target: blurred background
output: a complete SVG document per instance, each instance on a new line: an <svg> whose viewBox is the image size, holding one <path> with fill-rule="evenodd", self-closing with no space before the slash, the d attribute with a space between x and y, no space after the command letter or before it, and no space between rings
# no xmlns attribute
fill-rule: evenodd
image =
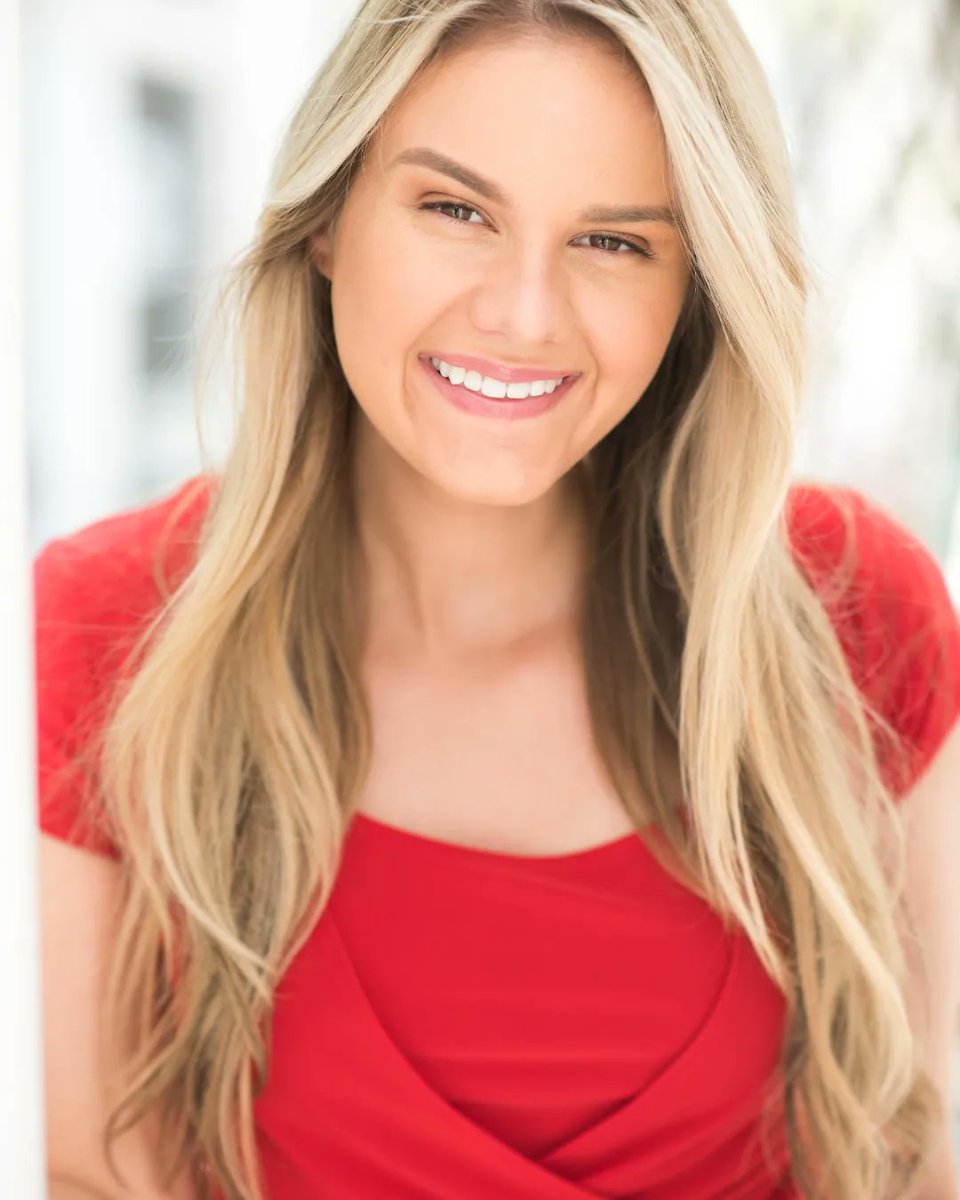
<svg viewBox="0 0 960 1200"><path fill-rule="evenodd" d="M115 510L154 499L200 467L193 403L194 325L223 264L251 237L280 130L327 48L358 7L358 0L31 0L23 5L24 326L31 549ZM811 311L813 354L807 413L794 473L855 485L879 501L923 539L941 562L954 598L960 592L960 0L778 0L732 0L771 80L794 162L805 242L825 288ZM203 436L215 461L230 441L229 406L225 397L205 409Z"/></svg>

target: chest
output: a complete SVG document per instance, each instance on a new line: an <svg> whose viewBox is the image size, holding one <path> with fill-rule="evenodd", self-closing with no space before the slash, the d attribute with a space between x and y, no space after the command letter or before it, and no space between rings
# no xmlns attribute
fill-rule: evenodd
<svg viewBox="0 0 960 1200"><path fill-rule="evenodd" d="M613 839L635 828L607 774L592 737L584 680L575 652L554 648L552 652L516 656L507 662L427 669L406 663L380 661L367 667L365 679L373 732L373 759L357 806L370 816L433 838L484 849L523 854L568 853Z"/></svg>

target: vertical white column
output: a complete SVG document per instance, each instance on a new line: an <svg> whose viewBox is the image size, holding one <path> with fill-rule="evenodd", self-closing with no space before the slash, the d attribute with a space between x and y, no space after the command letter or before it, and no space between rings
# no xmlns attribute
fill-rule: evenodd
<svg viewBox="0 0 960 1200"><path fill-rule="evenodd" d="M32 601L27 532L27 482L22 385L21 259L20 16L18 0L0 0L0 661L4 683L0 692L0 778L2 813L0 844L0 1196L29 1200L42 1200L45 1195L37 880L38 840L35 815Z"/></svg>

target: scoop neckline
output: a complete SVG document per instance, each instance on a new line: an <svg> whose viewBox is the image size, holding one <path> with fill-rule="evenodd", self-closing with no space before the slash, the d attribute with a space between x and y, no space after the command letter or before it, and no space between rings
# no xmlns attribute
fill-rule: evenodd
<svg viewBox="0 0 960 1200"><path fill-rule="evenodd" d="M559 866L574 865L618 856L627 852L634 852L637 847L646 848L641 832L636 829L614 839L577 850L552 854L522 854L495 850L447 841L388 823L359 809L351 817L351 828L363 830L412 848L442 853L463 859L482 860L521 865Z"/></svg>

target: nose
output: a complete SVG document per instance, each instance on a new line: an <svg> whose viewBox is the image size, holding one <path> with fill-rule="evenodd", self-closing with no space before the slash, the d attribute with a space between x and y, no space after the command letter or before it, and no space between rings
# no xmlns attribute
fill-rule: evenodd
<svg viewBox="0 0 960 1200"><path fill-rule="evenodd" d="M516 352L532 357L536 347L556 345L564 340L568 329L569 307L560 270L547 254L531 249L525 252L500 256L474 292L472 317L475 325L501 344L513 347Z"/></svg>

